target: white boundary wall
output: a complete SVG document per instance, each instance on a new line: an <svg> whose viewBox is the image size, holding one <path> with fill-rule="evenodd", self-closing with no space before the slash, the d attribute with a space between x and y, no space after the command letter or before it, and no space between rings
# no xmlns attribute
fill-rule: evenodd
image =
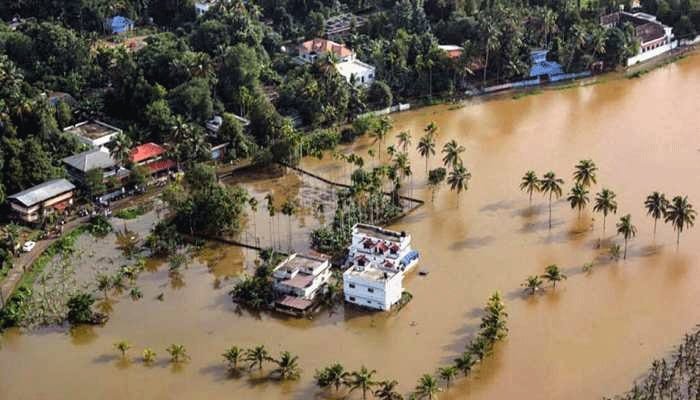
<svg viewBox="0 0 700 400"><path fill-rule="evenodd" d="M627 59L627 65L628 67L638 63L643 62L660 55L665 53L674 49L678 46L678 41L672 41L670 43L637 55Z"/></svg>

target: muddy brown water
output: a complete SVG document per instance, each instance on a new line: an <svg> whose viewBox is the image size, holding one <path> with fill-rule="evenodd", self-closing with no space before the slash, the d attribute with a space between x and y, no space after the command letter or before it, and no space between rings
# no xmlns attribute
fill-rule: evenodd
<svg viewBox="0 0 700 400"><path fill-rule="evenodd" d="M364 364L378 371L378 378L397 378L403 391L412 389L418 377L453 359L478 327L480 307L492 292L500 289L507 301L510 335L469 379L457 381L440 399L589 399L623 392L646 371L652 359L667 355L683 334L700 322L700 226L683 233L678 252L671 227L661 224L654 242L651 219L646 217L642 204L647 193L658 189L670 195L685 194L700 208L700 132L697 121L700 110L700 57L694 56L634 80L619 79L588 87L546 92L537 96L473 103L457 109L439 105L394 116L395 131L411 129L414 140L431 119L439 124L439 145L453 138L465 146L464 161L474 176L468 192L459 197L443 188L425 207L392 227L409 231L422 255L421 267L430 270L428 277L410 276L404 285L415 297L399 314L367 314L341 308L309 320L287 319L238 311L227 295L231 283L227 279L253 260L252 251L213 249L182 272L182 282L172 285L166 267L154 265L139 280L145 296L139 303L120 297L108 325L71 332L57 328L26 335L12 330L4 335L0 352L0 398L148 399L306 399L319 397L312 380L313 370L338 360L351 370ZM608 220L608 240L613 240L614 222L628 212L640 231L630 244L628 260L611 263L595 247L601 232L602 218L585 211L581 221L563 200L553 203L553 229L548 230L546 202L537 196L529 209L527 197L517 190L520 177L529 168L541 173L552 170L567 180L567 192L574 163L589 156L600 166L598 189L607 186L618 193L619 213ZM274 354L285 349L301 356L302 380L283 384L265 381L259 373L229 378L219 355L233 344L241 346L266 345ZM532 298L522 298L520 285L528 275L538 274L549 264L557 263L570 277L555 290ZM165 349L171 343L184 343L193 359L178 369L165 363ZM412 152L414 194L427 199L423 160ZM323 161L305 160L304 167L338 178L344 168L329 158ZM118 361L112 345L123 338L134 344L130 362ZM145 346L157 350L160 361L149 368L135 360ZM274 180L244 183L258 196L284 183ZM256 217L258 235L267 235L266 220ZM581 265L596 260L591 274L581 273ZM351 147L365 153L370 144L362 140ZM294 234L294 246L304 245ZM286 233L284 218L279 232ZM154 299L164 292L164 302Z"/></svg>

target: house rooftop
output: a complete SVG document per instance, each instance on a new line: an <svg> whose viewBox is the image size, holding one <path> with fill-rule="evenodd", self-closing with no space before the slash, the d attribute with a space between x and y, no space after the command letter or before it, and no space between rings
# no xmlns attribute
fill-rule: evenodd
<svg viewBox="0 0 700 400"><path fill-rule="evenodd" d="M82 172L86 172L97 168L102 169L114 167L117 164L108 152L102 149L92 149L87 151L70 156L62 159L62 162Z"/></svg>
<svg viewBox="0 0 700 400"><path fill-rule="evenodd" d="M137 146L131 150L130 157L131 161L135 163L141 162L151 158L154 158L163 155L167 150L161 146L153 142L149 142L144 144Z"/></svg>
<svg viewBox="0 0 700 400"><path fill-rule="evenodd" d="M385 268L375 264L376 263L370 263L365 266L353 266L347 269L344 273L344 275L357 277L364 280L371 281L384 281L392 279L393 277L397 275L398 271L394 269Z"/></svg>
<svg viewBox="0 0 700 400"><path fill-rule="evenodd" d="M94 120L96 121L85 121L66 128L63 131L87 138L91 140L95 140L106 136L122 132L120 129L100 121Z"/></svg>
<svg viewBox="0 0 700 400"><path fill-rule="evenodd" d="M373 225L363 224L357 223L353 228L353 234L362 234L366 236L378 239L390 241L399 242L405 237L408 236L403 232L399 232L386 229Z"/></svg>
<svg viewBox="0 0 700 400"><path fill-rule="evenodd" d="M62 178L48 181L7 197L22 204L26 207L31 207L61 194L75 189L75 186L67 180Z"/></svg>
<svg viewBox="0 0 700 400"><path fill-rule="evenodd" d="M326 39L316 38L311 40L304 42L300 45L300 50L301 50L307 53L312 53L321 54L332 53L339 57L348 57L352 55L352 51L343 45Z"/></svg>

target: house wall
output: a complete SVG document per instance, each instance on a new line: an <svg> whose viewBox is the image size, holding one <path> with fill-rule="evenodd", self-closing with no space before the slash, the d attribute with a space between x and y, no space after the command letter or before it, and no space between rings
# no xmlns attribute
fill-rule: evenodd
<svg viewBox="0 0 700 400"><path fill-rule="evenodd" d="M676 48L678 44L678 41L673 41L665 45L660 46L654 49L649 50L645 52L641 52L635 56L628 59L627 62L627 66L631 66L638 63L643 62L672 50Z"/></svg>
<svg viewBox="0 0 700 400"><path fill-rule="evenodd" d="M400 300L402 292L402 275L398 274L387 280L378 281L368 280L356 275L346 274L343 279L344 283L344 289L345 301L366 307L386 311L390 309L392 305Z"/></svg>

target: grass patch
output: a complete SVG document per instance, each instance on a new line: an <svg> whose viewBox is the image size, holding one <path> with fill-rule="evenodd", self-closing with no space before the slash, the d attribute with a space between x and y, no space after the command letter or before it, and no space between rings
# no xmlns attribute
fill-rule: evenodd
<svg viewBox="0 0 700 400"><path fill-rule="evenodd" d="M542 93L542 89L534 89L536 90L531 90L515 93L512 97L513 100L516 100L529 96L540 94Z"/></svg>
<svg viewBox="0 0 700 400"><path fill-rule="evenodd" d="M137 218L143 215L149 211L149 208L143 205L137 205L139 206L126 208L118 211L113 215L116 217L122 219L128 220Z"/></svg>

